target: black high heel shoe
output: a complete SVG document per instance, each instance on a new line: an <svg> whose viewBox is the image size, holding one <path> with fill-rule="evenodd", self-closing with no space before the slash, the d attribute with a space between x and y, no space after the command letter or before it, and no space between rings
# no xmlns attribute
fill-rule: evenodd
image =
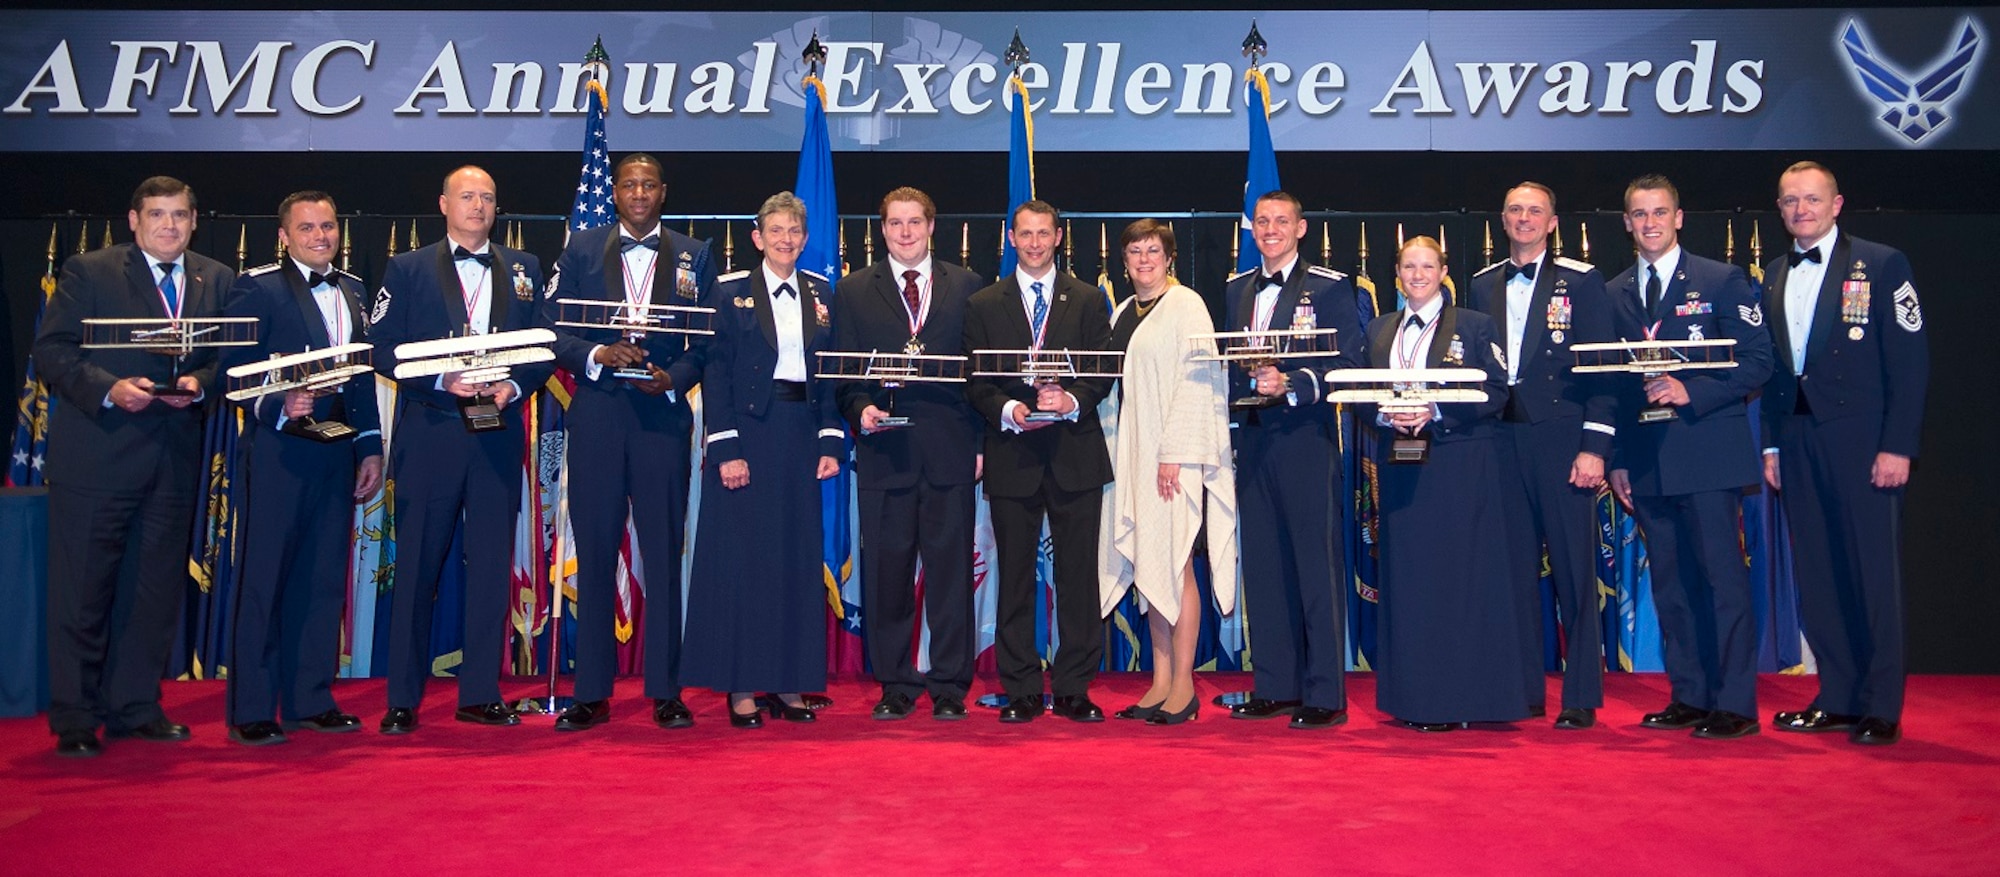
<svg viewBox="0 0 2000 877"><path fill-rule="evenodd" d="M1165 700L1151 705L1134 704L1114 713L1114 719L1147 721L1160 712Z"/></svg>
<svg viewBox="0 0 2000 877"><path fill-rule="evenodd" d="M1187 706L1179 712L1169 713L1164 710L1164 700L1146 720L1147 725L1165 726L1181 724L1195 719L1199 710L1199 697L1191 698Z"/></svg>
<svg viewBox="0 0 2000 877"><path fill-rule="evenodd" d="M767 695L770 713L773 719L782 719L789 722L800 723L811 723L816 721L816 714L814 710L805 706L792 706L785 703L779 696L774 695Z"/></svg>
<svg viewBox="0 0 2000 877"><path fill-rule="evenodd" d="M763 724L762 711L755 709L755 700L752 701L753 709L749 714L736 713L733 706L726 697L725 706L729 714L731 727L748 729L761 728Z"/></svg>

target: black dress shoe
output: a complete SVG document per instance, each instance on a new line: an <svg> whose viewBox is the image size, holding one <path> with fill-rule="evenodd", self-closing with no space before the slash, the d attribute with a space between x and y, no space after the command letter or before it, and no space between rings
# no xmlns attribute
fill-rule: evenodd
<svg viewBox="0 0 2000 877"><path fill-rule="evenodd" d="M1146 720L1146 724L1150 726L1164 726L1175 725L1194 720L1198 716L1199 706L1199 698L1190 698L1189 703L1182 709L1176 712L1169 712L1165 709L1163 701L1161 708Z"/></svg>
<svg viewBox="0 0 2000 877"><path fill-rule="evenodd" d="M357 731L362 727L358 717L342 712L336 708L319 714L299 719L295 722L296 726L321 732L338 733Z"/></svg>
<svg viewBox="0 0 2000 877"><path fill-rule="evenodd" d="M228 734L230 740L249 746L260 746L286 743L287 739L281 726L275 721L259 721L232 726Z"/></svg>
<svg viewBox="0 0 2000 877"><path fill-rule="evenodd" d="M1693 737L1704 739L1735 739L1759 733L1759 725L1756 720L1745 716L1721 710L1717 710L1709 714L1692 732Z"/></svg>
<svg viewBox="0 0 2000 877"><path fill-rule="evenodd" d="M775 697L770 701L770 711L772 718L797 723L811 723L816 721L816 713L812 708L805 706L792 706Z"/></svg>
<svg viewBox="0 0 2000 877"><path fill-rule="evenodd" d="M1594 709L1586 708L1566 708L1561 711L1553 724L1554 728L1561 730L1580 730L1592 727L1596 724L1595 713Z"/></svg>
<svg viewBox="0 0 2000 877"><path fill-rule="evenodd" d="M493 726L511 726L521 724L518 712L504 702L493 703L459 706L455 712L455 719L464 722Z"/></svg>
<svg viewBox="0 0 2000 877"><path fill-rule="evenodd" d="M556 731L582 731L608 722L609 716L608 700L600 700L588 702L578 702L562 712L556 720L554 726Z"/></svg>
<svg viewBox="0 0 2000 877"><path fill-rule="evenodd" d="M665 699L656 699L653 714L653 722L662 729L682 729L691 727L695 724L691 711L680 698L667 698Z"/></svg>
<svg viewBox="0 0 2000 877"><path fill-rule="evenodd" d="M1816 708L1792 712L1779 712L1774 715L1773 728L1779 730L1806 733L1816 733L1834 731L1852 731L1863 719L1858 716L1832 714Z"/></svg>
<svg viewBox="0 0 2000 877"><path fill-rule="evenodd" d="M102 748L95 730L70 730L59 733L55 749L56 754L63 757L76 758L91 758L101 754Z"/></svg>
<svg viewBox="0 0 2000 877"><path fill-rule="evenodd" d="M107 736L114 738L135 738L158 742L179 742L188 740L191 735L187 726L174 723L163 716L142 725L134 727L108 731Z"/></svg>
<svg viewBox="0 0 2000 877"><path fill-rule="evenodd" d="M1273 700L1253 697L1249 701L1230 707L1230 717L1240 719L1261 719L1294 714L1303 705L1301 700Z"/></svg>
<svg viewBox="0 0 2000 877"><path fill-rule="evenodd" d="M1134 704L1114 712L1113 717L1117 719L1145 721L1150 719L1155 714L1159 713L1165 701L1150 705Z"/></svg>
<svg viewBox="0 0 2000 877"><path fill-rule="evenodd" d="M1294 711L1288 727L1295 729L1314 730L1330 728L1345 724L1348 720L1348 712L1344 709L1337 710L1323 707L1301 706Z"/></svg>
<svg viewBox="0 0 2000 877"><path fill-rule="evenodd" d="M390 707L384 715L379 726L380 733L390 735L409 734L417 725L417 720L413 709L401 707Z"/></svg>
<svg viewBox="0 0 2000 877"><path fill-rule="evenodd" d="M761 728L763 725L762 710L757 710L747 714L736 713L732 708L730 712L730 723L732 727L747 729Z"/></svg>
<svg viewBox="0 0 2000 877"><path fill-rule="evenodd" d="M1678 730L1696 726L1709 716L1709 712L1674 700L1662 711L1643 715L1640 725L1647 728L1669 730Z"/></svg>
<svg viewBox="0 0 2000 877"><path fill-rule="evenodd" d="M948 695L942 696L933 695L933 719L947 721L955 721L967 718L967 710L964 702L960 697Z"/></svg>
<svg viewBox="0 0 2000 877"><path fill-rule="evenodd" d="M1528 713L1531 718L1541 718L1546 716L1546 704L1531 704L1528 708Z"/></svg>
<svg viewBox="0 0 2000 877"><path fill-rule="evenodd" d="M1901 739L1900 723L1876 717L1865 717L1858 723L1850 734L1850 742L1862 745L1889 745L1897 742Z"/></svg>
<svg viewBox="0 0 2000 877"><path fill-rule="evenodd" d="M1092 723L1105 721L1104 712L1085 695L1074 695L1072 696L1059 696L1053 699L1051 713L1078 722Z"/></svg>
<svg viewBox="0 0 2000 877"><path fill-rule="evenodd" d="M1463 727L1463 723L1429 723L1403 720L1403 724L1410 729L1425 733L1441 733L1453 731Z"/></svg>
<svg viewBox="0 0 2000 877"><path fill-rule="evenodd" d="M908 717L914 705L913 700L900 692L886 691L872 710L872 718L878 720L898 720Z"/></svg>
<svg viewBox="0 0 2000 877"><path fill-rule="evenodd" d="M1031 697L1021 698L1010 697L1007 705L1001 708L998 720L1003 723L1027 723L1039 716L1043 711L1041 696L1035 695Z"/></svg>

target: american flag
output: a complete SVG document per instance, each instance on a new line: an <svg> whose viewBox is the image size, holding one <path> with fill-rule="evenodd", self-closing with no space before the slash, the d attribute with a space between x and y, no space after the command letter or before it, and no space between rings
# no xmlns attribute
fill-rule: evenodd
<svg viewBox="0 0 2000 877"><path fill-rule="evenodd" d="M605 125L607 95L601 83L595 77L587 86L587 124L580 177L567 228L572 233L611 224L616 218L612 197L613 183Z"/></svg>

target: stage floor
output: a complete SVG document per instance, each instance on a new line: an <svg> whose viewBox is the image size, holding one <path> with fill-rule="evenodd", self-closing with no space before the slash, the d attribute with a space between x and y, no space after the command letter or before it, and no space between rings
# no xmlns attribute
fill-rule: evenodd
<svg viewBox="0 0 2000 877"><path fill-rule="evenodd" d="M1281 720L1243 722L1207 706L1195 723L1164 728L1117 721L1088 726L1046 716L1027 726L1001 726L986 708L959 724L932 721L927 702L901 723L870 720L876 687L858 679L833 683L834 706L813 726L771 722L759 730L730 729L719 696L695 694L696 728L671 732L654 728L638 680L622 680L609 726L559 735L542 716L510 729L452 722L453 684L434 683L413 736L377 735L386 686L379 679L340 682L336 696L367 723L362 734L295 732L287 745L253 749L226 740L221 683L166 683L168 714L194 727L190 743L109 742L97 760L57 759L43 718L0 720L0 872L26 874L426 873L553 872L596 874L724 873L766 869L884 873L992 872L1470 874L1609 870L1613 872L1993 874L2000 864L2000 734L1984 722L2000 711L2000 677L1913 677L1903 743L1878 750L1850 745L1843 736L1773 733L1729 742L1637 728L1638 717L1667 703L1663 676L1611 674L1598 728L1555 732L1546 719L1425 736L1391 724L1373 708L1373 676L1351 675L1352 722L1329 732L1290 731ZM1763 677L1760 720L1808 702L1811 677ZM1146 688L1143 676L1110 674L1093 691L1106 712L1129 704ZM1245 674L1200 675L1201 699L1249 685ZM518 679L507 693L528 697L540 684Z"/></svg>

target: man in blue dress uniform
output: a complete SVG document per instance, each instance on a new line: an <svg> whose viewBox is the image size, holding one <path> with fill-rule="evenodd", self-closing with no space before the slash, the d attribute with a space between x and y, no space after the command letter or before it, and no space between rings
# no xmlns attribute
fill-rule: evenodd
<svg viewBox="0 0 2000 877"><path fill-rule="evenodd" d="M583 730L607 721L616 665L615 615L616 573L629 511L645 576L644 626L646 694L654 700L653 721L666 729L692 726L692 714L682 700L679 673L682 619L681 572L691 473L692 415L685 396L701 379L703 343L699 337L675 333L648 333L636 342L615 329L558 327L557 363L576 377L576 391L566 415L570 513L578 548L575 704L556 719L557 730ZM713 269L706 244L664 227L659 218L666 192L660 162L646 153L634 153L619 161L612 178L618 223L573 233L555 267L545 308L547 323L556 323L562 298L690 307L702 303L713 286ZM607 322L614 311L592 310L597 322Z"/></svg>
<svg viewBox="0 0 2000 877"><path fill-rule="evenodd" d="M334 392L321 396L302 389L265 396L241 406L251 425L242 442L247 490L243 561L236 596L227 704L231 739L250 746L285 742L283 722L326 732L359 731L360 719L337 708L330 688L337 673L342 613L346 603L354 503L371 497L382 484L383 462L374 373L352 376ZM331 265L341 245L335 201L324 192L306 191L290 195L279 205L280 239L287 257L239 276L227 313L259 320L258 345L226 349L221 359L224 369L276 356L366 341L362 280ZM342 439L327 442L300 428L321 421L344 423L356 431Z"/></svg>
<svg viewBox="0 0 2000 877"><path fill-rule="evenodd" d="M1335 408L1325 403L1321 375L1331 369L1355 366L1365 345L1353 281L1344 273L1301 261L1298 244L1308 230L1300 201L1288 193L1274 190L1259 197L1252 214L1252 231L1262 259L1261 268L1230 277L1225 290L1225 319L1228 330L1336 329L1334 355L1287 359L1230 378L1232 444L1236 455L1244 597L1255 657L1253 697L1231 708L1231 717L1248 719L1290 715L1292 728L1326 728L1345 723L1345 590L1340 505L1346 498ZM1247 398L1262 401L1260 408L1235 404Z"/></svg>
<svg viewBox="0 0 2000 877"><path fill-rule="evenodd" d="M1530 714L1543 715L1545 694L1538 572L1542 547L1546 546L1564 638L1562 709L1554 725L1565 730L1594 726L1596 708L1602 705L1603 650L1595 575L1597 536L1595 503L1615 436L1614 382L1594 376L1573 376L1570 344L1612 341L1612 318L1601 275L1590 264L1552 254L1547 243L1557 224L1554 193L1541 183L1523 182L1506 193L1502 222L1509 241L1510 258L1486 267L1472 277L1468 306L1491 315L1503 331L1510 390L1500 433L1503 461L1518 474L1509 488L1515 508L1508 537L1521 585L1517 599L1530 660L1527 665Z"/></svg>
<svg viewBox="0 0 2000 877"><path fill-rule="evenodd" d="M446 556L461 520L466 581L463 648L459 668L458 720L489 725L519 725L519 714L501 699L498 681L503 656L515 521L521 502L524 425L513 404L546 381L554 369L546 363L515 367L509 380L491 385L466 381L459 373L399 380L390 470L395 485L398 550L390 624L388 709L380 725L386 735L412 732L426 677L431 673L431 610L443 564L461 559ZM532 328L540 324L542 278L537 258L489 241L497 210L496 184L484 170L467 165L447 176L439 203L447 234L434 244L391 259L371 316L378 372L393 374L396 346L409 342ZM486 396L501 409L502 429L469 433L459 411L460 400Z"/></svg>
<svg viewBox="0 0 2000 877"><path fill-rule="evenodd" d="M1634 511L1646 542L1672 700L1665 710L1645 716L1641 724L1653 728L1694 728L1695 737L1726 739L1756 733L1756 624L1748 572L1741 545L1741 489L1757 483L1759 465L1747 413L1747 397L1761 387L1771 372L1771 347L1761 311L1742 269L1685 252L1677 241L1683 217L1676 188L1664 176L1640 176L1626 189L1624 221L1640 260L1609 283L1617 334L1623 339L1680 342L1729 339L1734 368L1683 370L1640 382L1634 375L1621 381L1620 427L1610 480L1616 497ZM1648 410L1668 412L1666 419L1644 415Z"/></svg>
<svg viewBox="0 0 2000 877"><path fill-rule="evenodd" d="M1803 711L1776 713L1773 725L1781 730L1808 732L1846 731L1855 743L1878 745L1900 740L1905 678L1900 556L1903 495L1918 446L1928 372L1928 348L1920 305L1906 257L1895 249L1842 233L1836 224L1843 201L1830 169L1803 161L1788 168L1780 177L1778 205L1795 247L1768 265L1767 309L1778 363L1764 390L1764 476L1780 494L1790 526L1804 633L1818 666L1819 694Z"/></svg>
<svg viewBox="0 0 2000 877"><path fill-rule="evenodd" d="M872 716L886 721L907 717L917 696L930 692L934 719L962 720L974 668L972 548L981 427L960 385L910 382L893 390L860 381L844 381L837 388L839 404L855 438L857 496L863 551L863 620L872 671L884 690ZM961 354L967 301L984 283L975 272L932 258L929 248L935 217L935 205L923 191L906 187L890 191L881 204L881 227L890 258L840 280L833 309L836 350L947 356ZM914 574L922 557L924 620L930 634L928 671L919 673L912 658L918 616ZM880 429L881 419L891 414L912 419L909 427Z"/></svg>

